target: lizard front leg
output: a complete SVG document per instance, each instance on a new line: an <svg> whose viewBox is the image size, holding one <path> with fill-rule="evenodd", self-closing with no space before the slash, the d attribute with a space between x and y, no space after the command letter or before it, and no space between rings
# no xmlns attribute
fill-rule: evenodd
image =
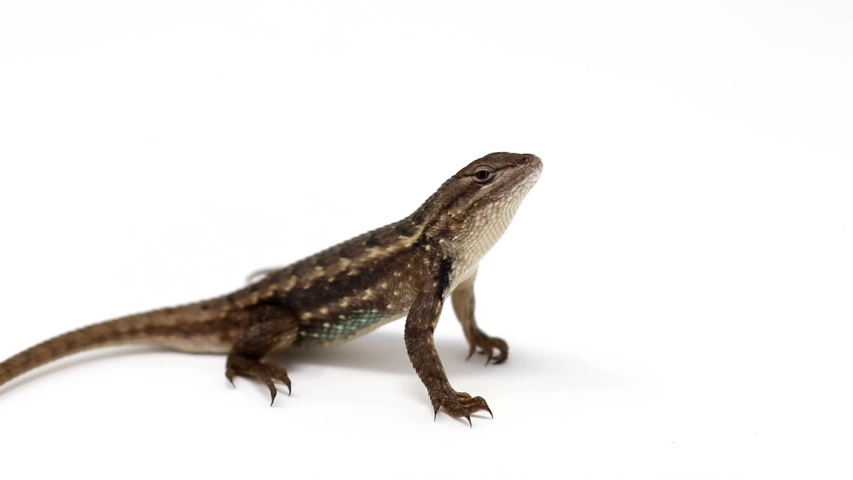
<svg viewBox="0 0 853 480"><path fill-rule="evenodd" d="M234 376L241 376L253 378L265 384L271 393L271 406L278 392L273 381L279 381L291 389L291 382L285 369L278 365L261 361L265 356L273 351L282 349L293 343L297 339L299 325L297 319L289 309L275 305L260 305L239 313L243 317L241 323L248 326L234 344L227 357L226 366L226 376L233 385Z"/></svg>
<svg viewBox="0 0 853 480"><path fill-rule="evenodd" d="M486 365L494 360L495 365L505 361L508 356L508 345L503 339L489 336L479 329L476 323L474 313L475 306L474 287L475 275L473 275L457 286L451 297L454 311L460 322L469 345L469 359L479 347L481 353L487 354ZM494 356L495 349L499 353Z"/></svg>
<svg viewBox="0 0 853 480"><path fill-rule="evenodd" d="M483 410L492 413L485 400L479 396L473 397L467 393L457 392L450 385L434 344L434 332L443 304L442 294L436 290L421 292L413 303L406 320L404 336L408 355L417 374L427 389L435 414L443 407L447 413L456 418L466 417L471 425L470 414Z"/></svg>

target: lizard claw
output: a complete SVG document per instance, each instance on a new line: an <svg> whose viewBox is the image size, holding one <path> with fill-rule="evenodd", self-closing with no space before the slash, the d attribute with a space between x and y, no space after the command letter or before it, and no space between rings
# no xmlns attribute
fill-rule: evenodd
<svg viewBox="0 0 853 480"><path fill-rule="evenodd" d="M491 337L487 335L480 330L476 328L469 338L469 354L467 359L471 358L475 351L479 349L479 353L487 355L486 366L491 363L498 364L503 363L508 357L508 345L503 339L496 337ZM494 354L496 349L498 353L496 357Z"/></svg>
<svg viewBox="0 0 853 480"><path fill-rule="evenodd" d="M274 384L270 379L269 381L265 382L267 385L269 389L271 396L271 400L270 404L271 408L274 404L274 401L277 395L277 390Z"/></svg>
<svg viewBox="0 0 853 480"><path fill-rule="evenodd" d="M469 415L484 410L489 412L491 417L494 418L491 410L486 402L482 397L478 396L473 397L465 392L457 392L451 389L451 393L447 394L431 395L436 417L439 409L443 407L448 414L456 418L465 418L469 421L469 426L473 427L472 421Z"/></svg>
<svg viewBox="0 0 853 480"><path fill-rule="evenodd" d="M280 268L263 268L265 269L260 269L253 272L248 275L246 279L246 283L249 284L253 283L262 279L271 273L279 269Z"/></svg>
<svg viewBox="0 0 853 480"><path fill-rule="evenodd" d="M290 396L292 391L291 386L291 382L285 369L277 365L263 362L238 355L229 355L227 362L226 376L233 385L233 377L238 376L253 378L267 386L271 396L271 406L273 405L277 394L277 390L274 381L277 381L285 385L288 389L288 395Z"/></svg>

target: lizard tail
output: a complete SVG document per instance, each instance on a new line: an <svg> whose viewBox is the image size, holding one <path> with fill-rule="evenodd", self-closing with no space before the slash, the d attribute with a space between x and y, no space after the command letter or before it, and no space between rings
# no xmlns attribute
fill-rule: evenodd
<svg viewBox="0 0 853 480"><path fill-rule="evenodd" d="M179 308L171 308L124 317L95 324L62 334L31 347L7 359L0 364L0 386L31 370L69 355L93 349L110 346L136 344L164 346L190 352L215 352L228 351L231 344L221 337L222 325L210 318L200 312L195 305Z"/></svg>

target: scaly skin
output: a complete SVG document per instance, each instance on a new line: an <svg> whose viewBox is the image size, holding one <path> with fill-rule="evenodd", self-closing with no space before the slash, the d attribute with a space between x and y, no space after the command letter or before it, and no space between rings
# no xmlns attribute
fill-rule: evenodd
<svg viewBox="0 0 853 480"><path fill-rule="evenodd" d="M445 182L421 207L405 219L366 233L283 268L261 271L258 280L231 294L198 303L133 315L85 327L59 336L32 347L0 363L0 386L38 366L77 352L110 345L145 344L164 346L188 352L227 352L226 375L230 381L236 376L252 377L268 386L273 402L276 395L275 381L292 386L285 368L262 361L268 354L295 345L329 346L346 342L393 320L406 316L405 345L414 369L426 387L436 415L441 407L451 416L468 418L477 411L491 411L484 398L453 390L434 346L433 335L444 302L449 296L470 346L469 356L478 349L487 355L487 362L503 363L509 354L506 342L482 332L474 320L474 281L479 261L506 230L521 201L538 179L542 169L541 159L531 154L493 153L473 162Z"/></svg>

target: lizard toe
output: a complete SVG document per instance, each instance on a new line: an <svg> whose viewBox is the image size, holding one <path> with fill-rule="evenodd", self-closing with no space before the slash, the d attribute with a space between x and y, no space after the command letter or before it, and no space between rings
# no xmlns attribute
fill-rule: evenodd
<svg viewBox="0 0 853 480"><path fill-rule="evenodd" d="M466 418L471 426L471 421L470 416L475 413L482 411L487 411L493 419L494 417L491 410L484 398L479 396L472 396L464 392L458 392L451 390L451 393L439 395L435 396L433 400L436 416L439 408L442 408L450 415L455 418Z"/></svg>
<svg viewBox="0 0 853 480"><path fill-rule="evenodd" d="M492 364L500 364L507 360L508 356L508 346L507 342L500 338L496 337L491 337L485 334L481 331L477 330L470 341L469 354L468 358L472 357L474 350L487 356L486 365ZM497 355L494 354L497 350Z"/></svg>
<svg viewBox="0 0 853 480"><path fill-rule="evenodd" d="M291 392L291 382L285 369L278 365L268 363L238 355L232 355L228 356L226 372L226 377L233 383L234 376L241 376L254 379L266 385L270 393L272 406L277 395L277 389L275 385L275 380L281 383L288 387L288 396Z"/></svg>

